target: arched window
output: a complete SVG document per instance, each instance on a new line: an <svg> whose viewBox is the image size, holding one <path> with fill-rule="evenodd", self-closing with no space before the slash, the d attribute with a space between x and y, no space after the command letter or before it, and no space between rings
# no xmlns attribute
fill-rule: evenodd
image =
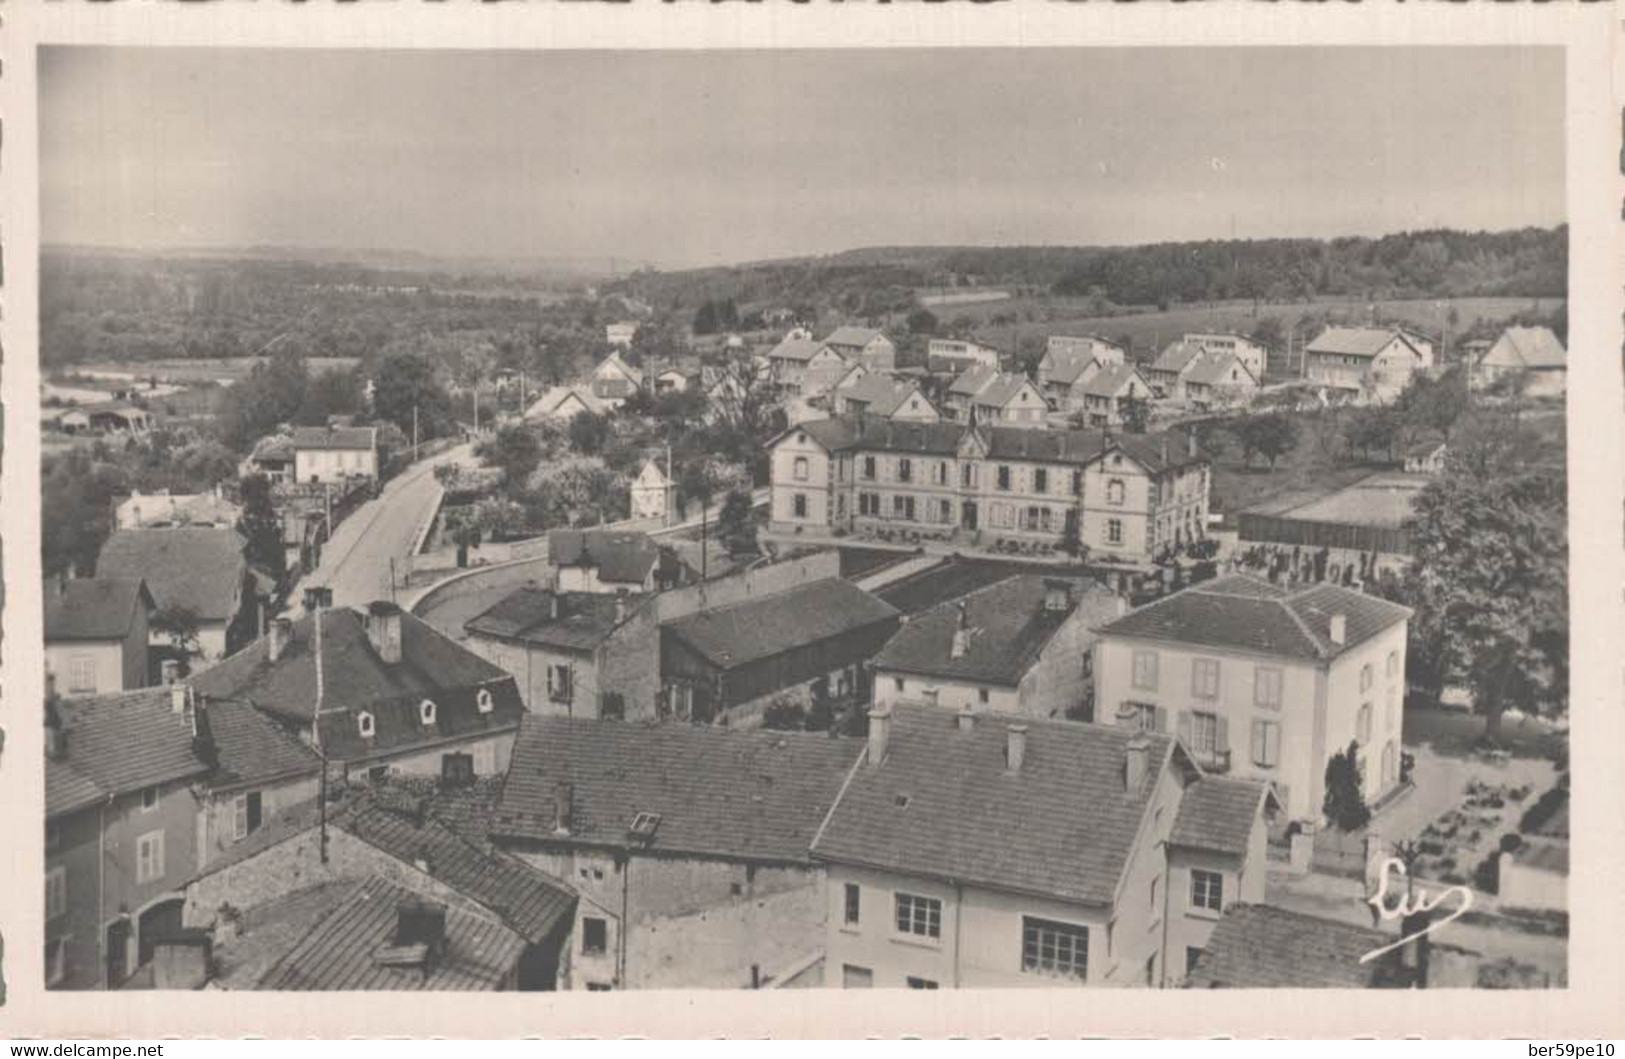
<svg viewBox="0 0 1625 1059"><path fill-rule="evenodd" d="M373 714L366 712L362 712L357 716L358 729L360 736L364 738L372 738L375 734L375 720Z"/></svg>
<svg viewBox="0 0 1625 1059"><path fill-rule="evenodd" d="M492 695L489 689L481 688L477 694L477 703L478 711L482 714L487 714L492 712L494 708L494 704Z"/></svg>
<svg viewBox="0 0 1625 1059"><path fill-rule="evenodd" d="M435 724L436 716L436 705L432 700L426 699L420 703L420 719L425 726Z"/></svg>

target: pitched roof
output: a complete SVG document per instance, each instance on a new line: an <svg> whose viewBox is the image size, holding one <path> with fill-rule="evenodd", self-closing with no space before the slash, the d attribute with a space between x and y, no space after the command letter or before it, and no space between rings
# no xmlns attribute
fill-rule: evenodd
<svg viewBox="0 0 1625 1059"><path fill-rule="evenodd" d="M891 416L912 395L918 392L918 383L897 379L880 372L872 372L863 376L842 392L845 400L866 402L865 412L878 416Z"/></svg>
<svg viewBox="0 0 1625 1059"><path fill-rule="evenodd" d="M964 423L946 422L926 423L889 420L855 413L797 424L769 442L769 446L791 433L804 433L830 451L895 452L953 456L970 428ZM1107 435L1101 430L1026 429L1018 427L992 425L975 428L987 444L989 458L1078 465L1088 464L1107 450ZM1191 455L1188 434L1169 430L1155 435L1111 435L1109 444L1150 470L1160 472L1207 460L1204 454Z"/></svg>
<svg viewBox="0 0 1625 1059"><path fill-rule="evenodd" d="M1371 986L1382 969L1378 962L1360 963L1364 954L1392 943L1396 938L1375 929L1267 905L1233 903L1214 928L1185 984L1192 988L1363 988Z"/></svg>
<svg viewBox="0 0 1625 1059"><path fill-rule="evenodd" d="M866 628L887 635L897 626L898 610L843 579L829 578L765 597L729 606L707 609L662 625L662 635L674 637L690 649L723 670L739 667L803 646Z"/></svg>
<svg viewBox="0 0 1625 1059"><path fill-rule="evenodd" d="M292 442L295 450L371 450L376 447L376 427L351 427L327 426L323 427L297 427L293 429Z"/></svg>
<svg viewBox="0 0 1625 1059"><path fill-rule="evenodd" d="M975 396L976 404L1002 408L1011 402L1024 390L1032 387L1030 380L1023 374L1001 372L987 387Z"/></svg>
<svg viewBox="0 0 1625 1059"><path fill-rule="evenodd" d="M599 580L632 584L642 584L660 558L660 548L648 534L640 532L605 530L554 529L548 533L548 560L557 567L590 566L597 568Z"/></svg>
<svg viewBox="0 0 1625 1059"><path fill-rule="evenodd" d="M1202 346L1196 342L1182 338L1173 341L1163 350L1149 368L1152 372L1181 373L1202 353Z"/></svg>
<svg viewBox="0 0 1625 1059"><path fill-rule="evenodd" d="M140 579L104 577L70 580L62 584L51 578L44 585L44 642L76 640L121 640L128 634L136 619L138 607L155 607L151 594Z"/></svg>
<svg viewBox="0 0 1625 1059"><path fill-rule="evenodd" d="M1079 351L1059 350L1048 354L1054 358L1054 363L1048 372L1048 378L1053 383L1070 386L1098 362L1093 355Z"/></svg>
<svg viewBox="0 0 1625 1059"><path fill-rule="evenodd" d="M875 329L849 325L838 327L825 338L824 343L828 345L862 347L877 338L884 337L883 333Z"/></svg>
<svg viewBox="0 0 1625 1059"><path fill-rule="evenodd" d="M1230 377L1233 370L1239 370L1244 377L1239 382L1256 384L1253 374L1235 354L1227 350L1209 350L1202 353L1186 378L1187 382L1199 385L1220 385L1233 381Z"/></svg>
<svg viewBox="0 0 1625 1059"><path fill-rule="evenodd" d="M172 709L172 692L167 686L109 695L59 700L54 704L65 740L65 757L58 759L47 758L48 785L47 814L56 815L89 795L91 785L103 795L114 796L173 781L207 775L212 767L200 752L188 718ZM54 792L62 801L55 805ZM56 772L54 784L50 774Z"/></svg>
<svg viewBox="0 0 1625 1059"><path fill-rule="evenodd" d="M875 670L907 672L945 679L1015 687L1057 631L1079 606L1086 610L1085 626L1091 626L1119 614L1118 598L1104 588L1082 579L1064 579L1025 574L1012 576L916 615L900 629L872 661ZM1048 610L1044 606L1048 589L1053 581L1069 593L1063 610ZM962 615L970 632L968 650L956 659L951 650Z"/></svg>
<svg viewBox="0 0 1625 1059"><path fill-rule="evenodd" d="M1129 364L1105 366L1084 383L1084 391L1086 395L1105 397L1114 397L1135 379L1140 378L1141 384L1146 385L1136 366Z"/></svg>
<svg viewBox="0 0 1625 1059"><path fill-rule="evenodd" d="M531 714L524 718L490 828L494 837L806 864L813 836L863 747L860 741L823 734L676 724L658 725L597 721ZM651 840L644 841L628 835L638 813L660 814ZM557 835L555 802L568 784L569 834Z"/></svg>
<svg viewBox="0 0 1625 1059"><path fill-rule="evenodd" d="M185 607L205 621L228 621L235 615L247 568L242 552L242 542L234 529L181 527L174 528L121 530L112 534L103 545L97 563L98 577L144 580L158 608Z"/></svg>
<svg viewBox="0 0 1625 1059"><path fill-rule="evenodd" d="M1509 350L1526 369L1560 369L1566 367L1567 354L1563 346L1552 331L1545 327L1511 327L1504 331L1497 346L1504 342ZM1491 355L1495 355L1495 347L1491 347Z"/></svg>
<svg viewBox="0 0 1625 1059"><path fill-rule="evenodd" d="M405 888L378 878L351 884L334 909L293 945L258 983L260 989L284 991L321 990L477 991L501 989L512 975L527 944L524 937L492 918L452 906L445 908L447 953L423 966L387 966L374 959L374 952L393 943L399 904L422 899Z"/></svg>
<svg viewBox="0 0 1625 1059"><path fill-rule="evenodd" d="M1099 628L1101 634L1228 648L1314 661L1329 660L1410 616L1409 608L1339 586L1322 584L1291 591L1250 575L1235 574L1197 585L1159 600ZM1345 616L1345 643L1335 645L1330 638L1331 617L1339 612Z"/></svg>
<svg viewBox="0 0 1625 1059"><path fill-rule="evenodd" d="M293 439L287 434L276 434L260 438L254 446L250 459L257 461L291 461L294 457Z"/></svg>
<svg viewBox="0 0 1625 1059"><path fill-rule="evenodd" d="M530 419L546 418L560 413L566 405L573 402L582 405L584 411L600 415L607 411L607 406L588 388L578 386L574 387L558 386L550 389L540 396L525 412L525 418Z"/></svg>
<svg viewBox="0 0 1625 1059"><path fill-rule="evenodd" d="M465 630L471 634L575 651L592 651L621 624L616 620L617 597L607 593L556 593L551 589L522 586L464 624ZM628 602L628 612L643 602L643 597L632 597ZM553 615L553 599L558 599L558 617Z"/></svg>
<svg viewBox="0 0 1625 1059"><path fill-rule="evenodd" d="M346 607L322 611L322 710L320 734L325 753L342 760L368 757L389 751L511 728L524 711L513 677L408 613L401 612L401 662L385 663L371 643L360 615ZM287 721L309 726L316 710L317 684L313 645L314 615L308 615L292 625L291 638L278 661L270 662L266 636L193 678L193 686L208 696L246 700ZM374 715L376 734L371 738L360 737L356 714L364 710ZM417 707L426 698L436 703L435 724L423 726ZM490 691L493 710L481 714L477 701L479 690Z"/></svg>
<svg viewBox="0 0 1625 1059"><path fill-rule="evenodd" d="M1171 754L1171 737L1148 734L1148 778L1137 791L1125 791L1126 744L1138 734L1124 728L1067 722L1022 719L1028 730L1021 770L1011 773L1006 766L1007 727L982 716L969 731L960 731L954 712L931 707L893 706L885 758L877 765L859 764L811 848L817 859L973 883L997 889L1048 895L1060 900L1105 905L1113 900L1148 801Z"/></svg>
<svg viewBox="0 0 1625 1059"><path fill-rule="evenodd" d="M1396 338L1400 338L1408 346L1411 342L1400 332L1391 328L1369 328L1327 327L1306 348L1306 352L1332 354L1367 358L1374 357Z"/></svg>
<svg viewBox="0 0 1625 1059"><path fill-rule="evenodd" d="M767 354L770 359L798 361L809 361L825 347L825 343L812 339L795 337L784 339Z"/></svg>
<svg viewBox="0 0 1625 1059"><path fill-rule="evenodd" d="M1168 840L1172 845L1233 855L1246 855L1266 786L1262 781L1219 776L1203 776L1185 788Z"/></svg>
<svg viewBox="0 0 1625 1059"><path fill-rule="evenodd" d="M1003 373L995 367L983 364L974 364L955 378L948 388L950 394L965 396L975 396L999 379Z"/></svg>
<svg viewBox="0 0 1625 1059"><path fill-rule="evenodd" d="M215 749L217 766L208 783L213 788L261 785L274 780L318 773L321 764L316 754L265 714L242 702L210 701L204 696L208 730Z"/></svg>

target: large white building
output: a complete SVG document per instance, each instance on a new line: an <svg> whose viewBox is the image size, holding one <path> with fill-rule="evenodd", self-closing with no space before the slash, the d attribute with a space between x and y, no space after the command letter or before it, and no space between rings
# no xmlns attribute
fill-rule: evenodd
<svg viewBox="0 0 1625 1059"><path fill-rule="evenodd" d="M378 452L376 427L321 427L295 428L292 439L295 475L297 482L333 482L358 477L376 480L378 476Z"/></svg>

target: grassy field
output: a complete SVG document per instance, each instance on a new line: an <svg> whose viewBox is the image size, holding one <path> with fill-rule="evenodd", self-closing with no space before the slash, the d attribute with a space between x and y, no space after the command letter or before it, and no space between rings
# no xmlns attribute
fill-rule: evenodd
<svg viewBox="0 0 1625 1059"><path fill-rule="evenodd" d="M113 376L144 379L155 376L161 381L180 383L214 382L229 385L247 376L257 364L266 359L261 357L244 357L228 359L202 359L170 358L143 361L103 362L72 366L72 371L80 374L107 373ZM306 362L312 375L356 367L360 362L358 358L336 357L310 357Z"/></svg>

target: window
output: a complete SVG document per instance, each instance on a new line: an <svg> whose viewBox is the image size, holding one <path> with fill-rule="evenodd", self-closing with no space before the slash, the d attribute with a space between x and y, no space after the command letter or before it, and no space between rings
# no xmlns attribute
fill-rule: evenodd
<svg viewBox="0 0 1625 1059"><path fill-rule="evenodd" d="M1011 487L1011 468L1007 465L1000 465L997 470L997 488L1001 491L1009 491Z"/></svg>
<svg viewBox="0 0 1625 1059"><path fill-rule="evenodd" d="M963 487L972 488L977 486L979 477L977 464L973 462L965 462L961 468L961 479Z"/></svg>
<svg viewBox="0 0 1625 1059"><path fill-rule="evenodd" d="M1207 759L1211 758L1218 752L1218 718L1216 714L1198 711L1191 714L1191 748L1197 755Z"/></svg>
<svg viewBox="0 0 1625 1059"><path fill-rule="evenodd" d="M58 866L49 869L46 878L46 917L47 923L66 913L67 905L66 871L64 867Z"/></svg>
<svg viewBox="0 0 1625 1059"><path fill-rule="evenodd" d="M1121 704L1117 712L1119 722L1138 731L1153 733L1162 731L1164 723L1155 704L1126 701Z"/></svg>
<svg viewBox="0 0 1625 1059"><path fill-rule="evenodd" d="M548 691L552 702L568 703L572 701L572 670L568 664L554 664L548 666Z"/></svg>
<svg viewBox="0 0 1625 1059"><path fill-rule="evenodd" d="M1277 668L1260 666L1255 668L1255 705L1272 710L1279 710L1281 706L1282 672Z"/></svg>
<svg viewBox="0 0 1625 1059"><path fill-rule="evenodd" d="M952 523L953 518L952 502L945 499L938 501L939 507L938 509L939 513L938 521L944 524Z"/></svg>
<svg viewBox="0 0 1625 1059"><path fill-rule="evenodd" d="M74 655L69 658L68 672L68 691L76 693L96 693L97 687L94 659L87 655Z"/></svg>
<svg viewBox="0 0 1625 1059"><path fill-rule="evenodd" d="M898 892L895 897L896 927L897 933L936 939L941 937L941 920L942 902L937 899Z"/></svg>
<svg viewBox="0 0 1625 1059"><path fill-rule="evenodd" d="M939 461L935 466L933 476L934 483L938 485L947 485L949 477L949 464L945 461Z"/></svg>
<svg viewBox="0 0 1625 1059"><path fill-rule="evenodd" d="M940 987L936 981L914 976L907 976L906 981L907 987L911 989L930 990L936 990Z"/></svg>
<svg viewBox="0 0 1625 1059"><path fill-rule="evenodd" d="M978 695L979 703L986 706L990 701L990 691L986 688L978 688Z"/></svg>
<svg viewBox="0 0 1625 1059"><path fill-rule="evenodd" d="M53 986L58 984L65 978L67 969L66 950L67 937L60 937L47 942L45 946L46 970L46 985Z"/></svg>
<svg viewBox="0 0 1625 1059"><path fill-rule="evenodd" d="M859 514L863 516L879 516L879 495L872 493L859 493L858 500Z"/></svg>
<svg viewBox="0 0 1625 1059"><path fill-rule="evenodd" d="M161 879L164 874L164 832L160 830L146 833L140 836L137 841L137 883L147 883Z"/></svg>
<svg viewBox="0 0 1625 1059"><path fill-rule="evenodd" d="M141 795L141 810L148 813L157 807L159 800L159 791L157 787L149 787L142 790Z"/></svg>
<svg viewBox="0 0 1625 1059"><path fill-rule="evenodd" d="M1033 471L1033 486L1032 490L1034 493L1043 494L1048 492L1048 470L1040 468Z"/></svg>
<svg viewBox="0 0 1625 1059"><path fill-rule="evenodd" d="M238 795L234 800L234 818L233 835L234 841L245 838L259 827L262 819L262 801L260 792L255 791Z"/></svg>
<svg viewBox="0 0 1625 1059"><path fill-rule="evenodd" d="M1363 665L1360 671L1359 686L1361 692L1367 691L1371 687L1373 680L1373 671L1371 665L1368 663Z"/></svg>
<svg viewBox="0 0 1625 1059"><path fill-rule="evenodd" d="M793 517L800 519L806 519L808 512L808 507L807 498L805 494L798 493L793 495Z"/></svg>
<svg viewBox="0 0 1625 1059"><path fill-rule="evenodd" d="M872 969L843 963L842 970L842 988L873 988L873 974Z"/></svg>
<svg viewBox="0 0 1625 1059"><path fill-rule="evenodd" d="M1107 537L1108 543L1115 544L1121 544L1123 540L1123 525L1121 520L1117 519L1109 519L1107 523Z"/></svg>
<svg viewBox="0 0 1625 1059"><path fill-rule="evenodd" d="M482 714L488 714L492 712L494 708L494 703L492 695L489 689L481 688L477 694L477 704L478 712Z"/></svg>
<svg viewBox="0 0 1625 1059"><path fill-rule="evenodd" d="M898 481L906 483L912 481L912 464L910 459L905 457L899 457L897 467Z"/></svg>
<svg viewBox="0 0 1625 1059"><path fill-rule="evenodd" d="M894 686L896 691L900 693L905 690L905 679L901 677L894 677Z"/></svg>
<svg viewBox="0 0 1625 1059"><path fill-rule="evenodd" d="M587 954L604 954L607 949L607 922L604 918L588 917L583 917L582 924L582 953Z"/></svg>
<svg viewBox="0 0 1625 1059"><path fill-rule="evenodd" d="M1279 760L1280 727L1279 722L1255 719L1252 723L1251 738L1251 750L1253 765L1263 768L1275 768Z"/></svg>
<svg viewBox="0 0 1625 1059"><path fill-rule="evenodd" d="M1077 978L1084 981L1087 977L1088 939L1087 927L1032 917L1023 916L1022 966L1023 972L1036 972Z"/></svg>
<svg viewBox="0 0 1625 1059"><path fill-rule="evenodd" d="M809 476L809 462L807 458L799 456L794 459L793 468L793 477L797 480L806 481Z"/></svg>
<svg viewBox="0 0 1625 1059"><path fill-rule="evenodd" d="M1107 488L1107 502L1112 505L1117 506L1124 504L1126 487L1123 480L1114 478L1108 481Z"/></svg>
<svg viewBox="0 0 1625 1059"><path fill-rule="evenodd" d="M1198 698L1213 699L1219 696L1219 660L1198 658L1192 660L1192 682L1191 693Z"/></svg>
<svg viewBox="0 0 1625 1059"><path fill-rule="evenodd" d="M436 704L431 700L425 699L420 704L419 709L421 722L426 726L435 724L436 718Z"/></svg>
<svg viewBox="0 0 1625 1059"><path fill-rule="evenodd" d="M1135 650L1133 656L1133 686L1141 689L1156 690L1158 683L1158 653L1152 650Z"/></svg>
<svg viewBox="0 0 1625 1059"><path fill-rule="evenodd" d="M1083 473L1080 471L1074 471L1072 474L1071 492L1073 496L1082 496Z"/></svg>
<svg viewBox="0 0 1625 1059"><path fill-rule="evenodd" d="M861 901L861 893L859 885L855 883L846 883L844 887L844 923L848 925L856 925L860 923Z"/></svg>
<svg viewBox="0 0 1625 1059"><path fill-rule="evenodd" d="M867 480L874 480L876 476L876 458L871 455L863 457L863 477Z"/></svg>
<svg viewBox="0 0 1625 1059"><path fill-rule="evenodd" d="M1390 686L1387 690L1387 698L1385 712L1386 728L1390 734L1398 732L1398 710L1397 706L1398 700L1398 687Z"/></svg>
<svg viewBox="0 0 1625 1059"><path fill-rule="evenodd" d="M1397 650L1393 650L1388 653L1386 660L1386 675L1391 678L1397 675L1399 667L1398 654Z"/></svg>
<svg viewBox="0 0 1625 1059"><path fill-rule="evenodd" d="M357 716L358 729L360 736L364 738L370 738L374 736L376 731L374 718L372 714L367 712L362 712Z"/></svg>
<svg viewBox="0 0 1625 1059"><path fill-rule="evenodd" d="M1221 873L1197 869L1193 869L1191 873L1192 886L1191 895L1191 904L1192 908L1221 912L1223 908L1223 877Z"/></svg>
<svg viewBox="0 0 1625 1059"><path fill-rule="evenodd" d="M1364 703L1359 708L1356 720L1356 738L1360 744L1365 745L1371 741L1372 727L1372 707L1370 703Z"/></svg>
<svg viewBox="0 0 1625 1059"><path fill-rule="evenodd" d="M599 982L588 982L586 987L587 991L596 992L603 992L612 991L612 987L609 983Z"/></svg>
<svg viewBox="0 0 1625 1059"><path fill-rule="evenodd" d="M1031 532L1039 529L1041 518L1041 509L1036 506L1029 506L1026 510L1023 528Z"/></svg>
<svg viewBox="0 0 1625 1059"><path fill-rule="evenodd" d="M894 517L901 520L910 521L915 521L915 498L911 496L894 496Z"/></svg>

